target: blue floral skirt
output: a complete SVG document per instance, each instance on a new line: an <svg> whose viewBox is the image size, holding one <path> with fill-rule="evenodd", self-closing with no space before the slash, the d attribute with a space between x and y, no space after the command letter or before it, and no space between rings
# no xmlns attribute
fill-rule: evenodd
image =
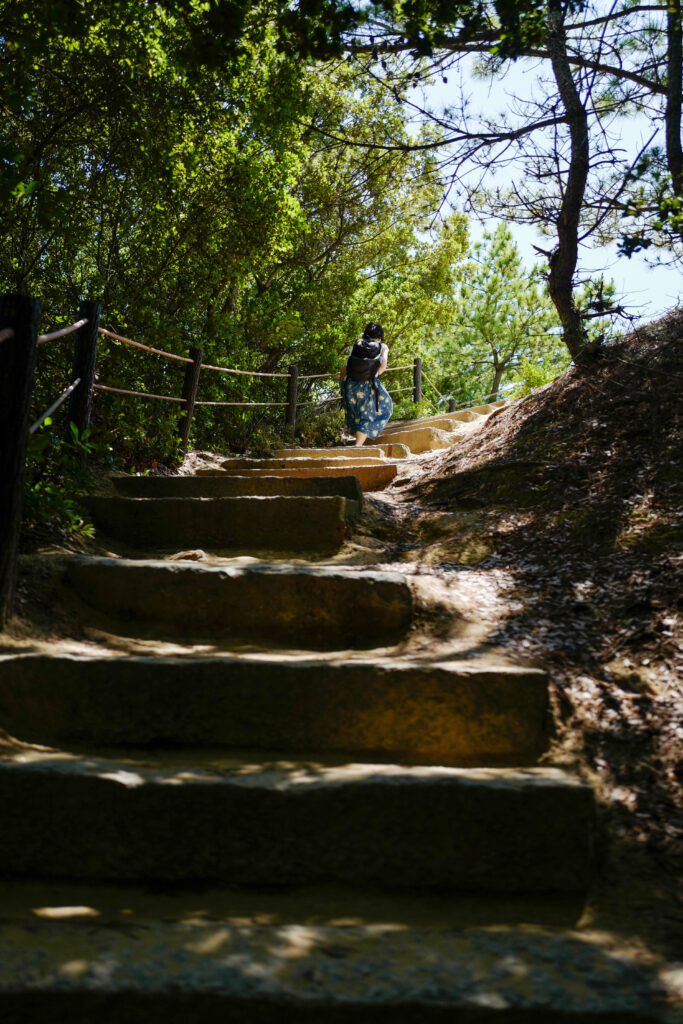
<svg viewBox="0 0 683 1024"><path fill-rule="evenodd" d="M374 440L379 436L393 413L393 402L388 392L379 380L372 382L360 382L344 377L341 387L345 401L346 423L348 431L353 434L359 431L367 435L369 439ZM375 391L375 385L377 389L377 401Z"/></svg>

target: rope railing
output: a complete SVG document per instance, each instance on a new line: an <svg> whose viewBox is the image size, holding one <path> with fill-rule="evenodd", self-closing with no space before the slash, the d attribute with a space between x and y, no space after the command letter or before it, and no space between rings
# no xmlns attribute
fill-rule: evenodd
<svg viewBox="0 0 683 1024"><path fill-rule="evenodd" d="M80 382L80 378L77 378L55 401L42 415L38 420L31 425L28 432L32 436L46 419L54 413L74 391Z"/></svg>
<svg viewBox="0 0 683 1024"><path fill-rule="evenodd" d="M499 400L500 391L496 391L477 398L457 403L452 400L452 408L449 407L449 411L455 411L461 408L465 409L472 406L482 403L486 404L486 399L492 399Z"/></svg>
<svg viewBox="0 0 683 1024"><path fill-rule="evenodd" d="M201 366L202 369L230 374L251 376L265 378L289 378L289 373L276 373L256 371L248 371L211 365L202 363Z"/></svg>
<svg viewBox="0 0 683 1024"><path fill-rule="evenodd" d="M0 409L0 474L3 484L0 490L0 536L5 542L0 553L0 629L11 615L27 436L32 434L69 399L67 436L83 437L90 423L93 399L96 394L109 394L174 403L182 408L180 447L183 452L187 449L194 407L285 408L285 431L294 435L298 406L324 407L340 399L332 395L325 396L326 384L318 390L317 382L329 380L331 384L338 375L332 372L299 375L298 367L293 365L285 372L250 371L204 363L202 350L191 347L188 356L182 356L129 338L100 327L100 304L91 300L81 302L78 321L70 325L39 336L40 302L28 296L17 294L0 294L0 382L5 382ZM97 347L100 336L184 365L184 378L181 395L165 395L118 387L96 381ZM36 352L37 346L75 333L71 382L34 423L30 422ZM287 381L286 401L197 400L201 370L246 377ZM416 357L412 363L387 367L386 374L413 370L413 402L434 404L421 394L423 377L445 402L433 381L423 373L421 357ZM299 380L310 384L299 402L298 395ZM410 385L390 389L395 395L411 391ZM453 399L448 399L450 411L457 406Z"/></svg>
<svg viewBox="0 0 683 1024"><path fill-rule="evenodd" d="M438 389L427 375L423 368L422 375L427 382L429 384L439 397L440 400L445 401L444 397Z"/></svg>
<svg viewBox="0 0 683 1024"><path fill-rule="evenodd" d="M158 395L151 393L135 391L97 384L93 385L94 390L106 392L122 394L137 397L154 399L179 403L186 401L181 397Z"/></svg>
<svg viewBox="0 0 683 1024"><path fill-rule="evenodd" d="M333 371L328 373L320 374L300 375L298 379L301 380L308 380L328 378L335 378L339 375ZM406 369L413 369L413 364L405 364L402 365L390 367L383 371L384 374ZM247 372L245 371L236 371L239 372Z"/></svg>
<svg viewBox="0 0 683 1024"><path fill-rule="evenodd" d="M237 369L203 362L201 349L191 349L192 357L183 357L159 348L142 343L102 327L97 324L96 334L170 360L185 363L185 377L181 396L161 395L96 383L93 376L90 388L92 395L96 392L123 395L139 398L175 402L185 406L185 414L182 425L182 450L188 445L191 420L196 407L215 408L286 408L285 426L293 433L296 422L296 409L305 405L317 405L330 398L311 401L298 401L298 381L335 381L338 375L334 372L298 375L298 367L292 366L288 373ZM199 377L203 370L237 376L265 379L284 379L288 380L287 401L276 401L198 400ZM422 400L421 382L422 378L421 361L417 358L413 364L401 364L387 368L386 373L413 369L413 396L416 403ZM391 389L394 394L412 389L408 387Z"/></svg>
<svg viewBox="0 0 683 1024"><path fill-rule="evenodd" d="M117 341L165 358L189 364L194 363L191 358L183 357L155 347L147 345L98 326L98 333ZM199 369L235 375L248 376L259 378L270 378L289 379L291 373L241 370L202 362ZM319 380L336 377L337 373L330 372L319 374L298 375L298 380ZM388 368L385 373L414 368L413 364L405 364ZM221 403L226 405L233 404L276 405L285 403L226 403ZM60 331L50 336L41 336L41 340L49 340L53 337L59 336ZM79 323L61 333L67 333L81 326L83 322ZM117 390L112 388L106 388L102 386L98 390ZM121 392L132 394L142 395L145 393ZM209 404L201 401L194 404ZM161 398L165 396L155 396Z"/></svg>
<svg viewBox="0 0 683 1024"><path fill-rule="evenodd" d="M83 384L87 394L87 419L76 425L82 431L89 421L91 401L95 393L110 394L175 403L185 407L182 437L183 449L187 445L194 406L210 408L286 408L286 425L293 429L296 422L296 409L301 406L316 405L331 398L298 401L297 390L299 381L335 381L338 375L334 372L299 375L297 367L291 367L288 373L237 369L203 362L201 350L193 349L191 356L183 356L130 338L99 325L99 305L94 316L83 317L70 326L36 337L36 343L41 344L67 336L90 326L90 337L79 357L81 365L87 363L87 371L74 376L73 382L31 428L31 434ZM167 360L183 363L185 367L185 378L181 395L166 395L119 387L94 381L97 341L99 335ZM202 370L258 379L284 379L288 381L287 401L199 400L197 396L199 377ZM385 374L413 369L413 386L391 388L390 394L398 394L412 390L415 401L422 401L421 383L423 374L420 360L416 359L413 364L401 364L387 368ZM0 331L0 341L13 336L13 328L9 327ZM428 382L442 397L428 377Z"/></svg>
<svg viewBox="0 0 683 1024"><path fill-rule="evenodd" d="M39 335L36 340L38 344L42 344L70 335L82 327L88 322L86 317L69 326L50 333Z"/></svg>
<svg viewBox="0 0 683 1024"><path fill-rule="evenodd" d="M259 407L282 406L287 406L289 402L240 402L218 401L196 401L195 406L214 406L218 407L227 406L252 406ZM298 402L297 405L306 404Z"/></svg>
<svg viewBox="0 0 683 1024"><path fill-rule="evenodd" d="M130 346L155 354L159 355L165 358L185 363L191 363L194 361L190 358L181 356L137 342L98 326L98 333Z"/></svg>

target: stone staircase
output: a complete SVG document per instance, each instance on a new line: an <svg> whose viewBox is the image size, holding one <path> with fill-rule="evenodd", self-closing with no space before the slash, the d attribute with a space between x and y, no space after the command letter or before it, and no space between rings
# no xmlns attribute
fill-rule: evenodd
<svg viewBox="0 0 683 1024"><path fill-rule="evenodd" d="M418 422L396 429L403 439L357 453L346 449L279 452L267 467L230 459L221 470L192 477L116 479L116 494L91 500L91 511L104 534L125 544L120 556L68 558L65 568L65 591L76 615L122 645L99 654L27 653L0 657L0 728L6 737L0 764L0 1021L139 1022L322 1022L657 1021L651 977L631 962L582 937L574 928L593 872L594 811L592 790L564 772L536 764L547 743L547 677L542 671L486 660L409 658L396 651L415 615L409 580L400 574L323 562L341 546L362 505L363 471L397 470L396 445L441 444L449 428ZM202 561L162 557L197 544L212 550ZM127 637L147 645L144 653L124 653Z"/></svg>

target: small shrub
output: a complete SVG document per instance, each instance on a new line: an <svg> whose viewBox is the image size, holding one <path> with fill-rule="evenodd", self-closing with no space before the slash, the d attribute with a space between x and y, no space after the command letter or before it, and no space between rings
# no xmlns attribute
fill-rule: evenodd
<svg viewBox="0 0 683 1024"><path fill-rule="evenodd" d="M24 490L24 525L30 528L39 525L67 533L94 536L94 528L78 501L78 494L91 488L91 476L86 461L104 454L104 450L93 440L89 429L80 434L74 422L69 424L69 439L65 440L49 430L53 421L48 417L37 433L28 437L26 471Z"/></svg>
<svg viewBox="0 0 683 1024"><path fill-rule="evenodd" d="M346 430L344 409L339 404L317 412L306 412L301 418L297 426L296 436L302 447L321 448L333 446L340 442L342 434Z"/></svg>
<svg viewBox="0 0 683 1024"><path fill-rule="evenodd" d="M413 402L411 397L406 397L402 399L397 395L394 399L394 410L392 416L392 420L417 419L434 415L436 410L431 403L425 400L421 403L417 403ZM410 395L412 391L405 394Z"/></svg>
<svg viewBox="0 0 683 1024"><path fill-rule="evenodd" d="M526 396L541 387L552 382L563 370L558 369L557 362L547 363L541 361L533 362L522 356L519 366L513 379L515 386L510 392L510 396L514 398Z"/></svg>

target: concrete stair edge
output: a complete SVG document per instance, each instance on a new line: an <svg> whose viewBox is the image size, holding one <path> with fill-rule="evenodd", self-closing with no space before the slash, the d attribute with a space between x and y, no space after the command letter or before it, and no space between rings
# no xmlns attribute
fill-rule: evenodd
<svg viewBox="0 0 683 1024"><path fill-rule="evenodd" d="M278 898L206 891L178 898L142 896L136 888L65 884L38 889L15 882L11 894L17 906L5 911L0 926L0 997L4 1024L60 1024L67 1020L85 1024L213 1024L217 1019L262 1024L323 1021L338 1024L417 1024L452 1021L482 1024L508 1020L533 1024L653 1024L662 1020L663 987L655 970L644 966L631 951L621 951L616 935L606 949L592 936L567 924L560 928L526 923L491 926L461 923L454 905L442 899L439 920L403 923L400 899L392 900L400 923L376 906L359 915L354 900L344 913L320 914L282 915ZM315 896L306 892L292 896L315 906Z"/></svg>
<svg viewBox="0 0 683 1024"><path fill-rule="evenodd" d="M271 476L247 477L216 471L213 475L199 475L146 477L114 476L109 478L115 491L125 497L138 498L186 497L271 496L331 496L338 495L361 504L364 495L358 479L351 475L336 476L284 477Z"/></svg>
<svg viewBox="0 0 683 1024"><path fill-rule="evenodd" d="M326 659L295 662L281 659L132 657L52 656L38 654L0 657L0 725L22 740L37 743L72 741L109 745L141 746L158 743L268 750L342 752L445 765L461 763L531 763L546 747L547 679L543 671L512 666L450 663L430 664L382 659Z"/></svg>
<svg viewBox="0 0 683 1024"><path fill-rule="evenodd" d="M175 561L76 556L66 563L65 581L86 605L135 629L140 625L166 635L248 639L321 649L361 646L376 647L385 642L395 643L409 628L413 612L412 596L406 578L398 573L371 571L358 572L338 567L259 563L245 566L217 565L211 566Z"/></svg>
<svg viewBox="0 0 683 1024"><path fill-rule="evenodd" d="M360 514L360 503L341 496L275 495L134 497L115 495L93 495L82 499L98 530L136 547L159 550L198 547L221 549L264 549L328 553L338 550L346 536L346 520Z"/></svg>
<svg viewBox="0 0 683 1024"><path fill-rule="evenodd" d="M588 887L592 874L594 803L592 789L557 769L463 769L366 764L326 765L286 761L197 763L180 751L160 768L150 767L148 753L141 759L24 751L0 757L0 810L5 828L0 846L0 874L140 881L216 881L232 885L291 885L321 882L499 893L581 892Z"/></svg>

